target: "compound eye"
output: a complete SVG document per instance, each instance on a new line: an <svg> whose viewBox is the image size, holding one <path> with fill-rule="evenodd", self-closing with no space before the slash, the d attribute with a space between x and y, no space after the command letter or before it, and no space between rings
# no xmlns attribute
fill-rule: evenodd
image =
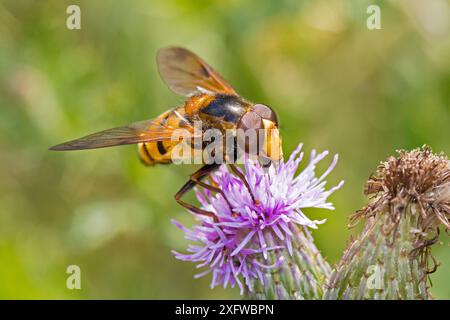
<svg viewBox="0 0 450 320"><path fill-rule="evenodd" d="M237 126L238 131L237 134L237 146L240 150L244 150L248 154L252 154L257 155L259 148L259 133L264 127L262 119L258 114L253 111L247 111L241 118Z"/></svg>
<svg viewBox="0 0 450 320"><path fill-rule="evenodd" d="M258 114L261 118L269 120L273 122L277 125L278 125L278 119L276 113L269 107L265 105L261 104L255 104L253 108L254 112Z"/></svg>
<svg viewBox="0 0 450 320"><path fill-rule="evenodd" d="M252 111L247 111L241 118L238 124L237 128L246 131L250 129L256 130L263 129L263 123L261 117L256 113Z"/></svg>

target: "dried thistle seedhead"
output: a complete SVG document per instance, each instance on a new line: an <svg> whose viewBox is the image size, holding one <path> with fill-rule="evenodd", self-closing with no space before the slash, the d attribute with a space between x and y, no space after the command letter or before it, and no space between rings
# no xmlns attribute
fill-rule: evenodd
<svg viewBox="0 0 450 320"><path fill-rule="evenodd" d="M434 155L428 145L411 151L398 150L399 158L389 157L386 162L381 163L376 172L370 178L365 187L365 194L368 195L380 192L387 192L391 198L408 196L413 199L428 192L432 189L443 185L450 181L450 171L448 159L445 155Z"/></svg>
<svg viewBox="0 0 450 320"><path fill-rule="evenodd" d="M372 203L354 214L351 218L351 225L355 224L360 218L374 216L388 207L393 221L397 221L406 205L417 204L420 212L419 227L424 233L429 229L437 226L442 223L446 228L450 230L450 162L444 154L433 154L431 148L427 146L410 151L398 150L398 158L390 157L379 165L376 171L368 180L365 187L365 194L372 197Z"/></svg>

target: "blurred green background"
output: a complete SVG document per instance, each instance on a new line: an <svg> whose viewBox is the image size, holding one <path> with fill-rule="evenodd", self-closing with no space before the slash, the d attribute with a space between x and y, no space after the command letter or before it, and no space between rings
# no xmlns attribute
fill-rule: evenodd
<svg viewBox="0 0 450 320"><path fill-rule="evenodd" d="M300 141L308 151L314 148L340 154L340 162L328 180L333 184L344 178L346 185L331 197L337 209L332 212L317 210L308 212L312 218L328 218L328 222L314 233L318 247L332 264L337 262L350 235L359 231L346 229L348 215L364 205L363 184L378 163L399 148L411 149L428 143L436 151L450 152L450 50L449 1L376 1L298 1L117 1L109 0L84 1L66 0L42 1L6 0L0 5L0 298L192 298L239 298L238 290L209 289L210 277L196 280L191 276L198 271L193 264L176 260L171 253L171 249L184 250L186 244L180 231L169 222L172 217L188 224L193 220L173 199L173 195L196 167L188 165L145 168L137 159L135 146L69 153L53 153L46 150L54 144L102 129L153 117L183 101L164 86L156 71L155 52L164 45L182 45L196 52L224 75L239 93L250 100L270 105L278 111L281 122L285 153L290 153ZM450 299L450 256L445 233L442 243L433 249L442 266L432 275L433 285L431 292L438 298ZM67 290L66 285L66 267L71 264L80 265L82 274L82 290ZM381 7L382 30L367 30L367 6L374 3ZM81 30L67 30L66 9L71 3L81 6Z"/></svg>

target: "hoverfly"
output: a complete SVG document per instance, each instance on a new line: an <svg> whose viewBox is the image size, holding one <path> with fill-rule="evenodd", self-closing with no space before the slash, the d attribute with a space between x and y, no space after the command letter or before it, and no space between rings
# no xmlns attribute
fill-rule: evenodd
<svg viewBox="0 0 450 320"><path fill-rule="evenodd" d="M282 155L277 116L271 108L265 105L251 103L239 96L233 88L210 66L193 52L181 47L168 47L160 50L157 56L157 62L160 74L167 86L175 93L186 97L184 104L166 112L154 119L136 122L125 126L109 129L88 135L84 137L53 146L49 150L64 151L100 148L130 144L137 144L140 158L146 165L165 164L173 162L171 151L180 141L174 141L171 137L175 130L182 128L194 135L194 121L201 121L204 129L213 128L222 131L239 129L244 130L271 130L264 143L264 156L274 162L278 162ZM196 207L182 200L182 196L196 185L200 185L213 191L223 193L220 189L201 181L222 164L204 164L198 171L191 175L189 179L175 195L176 201L187 209L199 214L211 215L212 213ZM233 172L243 180L248 190L250 189L241 171L232 163L225 161L229 165ZM204 145L192 145L192 148L204 148Z"/></svg>

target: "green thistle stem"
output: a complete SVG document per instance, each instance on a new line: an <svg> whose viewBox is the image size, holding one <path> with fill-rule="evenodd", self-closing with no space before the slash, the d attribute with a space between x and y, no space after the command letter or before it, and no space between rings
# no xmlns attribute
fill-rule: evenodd
<svg viewBox="0 0 450 320"><path fill-rule="evenodd" d="M253 282L254 291L245 293L245 299L306 299L322 299L323 293L323 288L331 272L331 268L322 256L315 245L312 237L306 228L299 228L295 227L294 234L292 241L292 255L290 255L287 249L277 249L270 252L268 261L259 261L264 264L280 262L280 267L266 270L263 276L263 286L258 279L254 279ZM277 246L276 237L269 233L265 235L269 246Z"/></svg>

